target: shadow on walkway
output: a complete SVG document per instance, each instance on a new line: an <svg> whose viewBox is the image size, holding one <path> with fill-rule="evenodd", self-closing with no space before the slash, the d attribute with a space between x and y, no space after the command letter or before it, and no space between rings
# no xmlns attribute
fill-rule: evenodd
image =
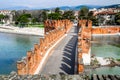
<svg viewBox="0 0 120 80"><path fill-rule="evenodd" d="M74 32L75 35L72 34L71 33L72 37L64 48L63 56L61 66L60 68L63 72L58 73L61 74L74 74L75 58L75 54L77 41L77 32L78 32L76 28L72 33Z"/></svg>

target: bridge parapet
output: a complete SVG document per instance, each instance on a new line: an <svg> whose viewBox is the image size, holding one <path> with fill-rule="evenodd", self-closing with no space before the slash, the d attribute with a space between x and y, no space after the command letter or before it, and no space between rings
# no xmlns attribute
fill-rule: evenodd
<svg viewBox="0 0 120 80"><path fill-rule="evenodd" d="M80 29L78 33L78 69L77 67L78 71L79 74L84 72L84 65L90 65L90 52L89 54L90 47L91 33L92 25L92 21L88 20L89 21L85 20L79 20L78 26L79 24Z"/></svg>
<svg viewBox="0 0 120 80"><path fill-rule="evenodd" d="M56 29L64 29L68 30L70 27L71 25L72 27L72 22L71 21L66 19L67 20L54 20L50 21L52 20L47 20L44 22L45 28L45 34L50 31Z"/></svg>
<svg viewBox="0 0 120 80"><path fill-rule="evenodd" d="M92 34L109 34L120 33L120 27L112 26L114 27L105 27L99 28L101 27L97 28L92 28Z"/></svg>
<svg viewBox="0 0 120 80"><path fill-rule="evenodd" d="M80 73L84 72L84 65L90 65L90 60L91 62L90 56L91 58L90 54L91 50L91 42L90 44L92 34L109 34L120 33L120 27L116 26L118 27L112 26L114 27L101 27L103 28L100 27L96 28L92 28L92 21L88 20L89 21L85 20L79 20L78 23L79 21L78 26L80 27L80 31L78 33L78 50L77 48L78 52L78 66L77 70L78 68L78 73Z"/></svg>
<svg viewBox="0 0 120 80"><path fill-rule="evenodd" d="M27 57L26 57L21 60L17 62L17 71L19 75L34 74L36 70L41 62L46 53L47 50L54 44L68 31L69 31L69 30L72 26L72 22L71 22L68 20L57 20L59 21L53 20L55 21L45 21L45 32L46 30L45 34L46 33L43 39L41 37L39 44L34 44L34 50L30 51L27 52Z"/></svg>

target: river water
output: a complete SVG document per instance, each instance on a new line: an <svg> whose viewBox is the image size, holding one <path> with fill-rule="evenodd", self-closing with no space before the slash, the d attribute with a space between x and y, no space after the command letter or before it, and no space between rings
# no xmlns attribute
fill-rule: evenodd
<svg viewBox="0 0 120 80"><path fill-rule="evenodd" d="M0 74L8 74L12 71L16 71L16 61L20 59L24 56L26 56L26 53L27 51L32 49L34 44L37 43L38 43L40 37L38 36L19 35L13 34L4 33L0 33ZM120 36L116 35L117 36L93 36L92 40L96 42L91 44L93 45L92 46L91 53L97 55L95 56L106 57L113 57L117 59L120 59ZM92 73L101 74L120 74L120 67L111 67L113 68L107 67L100 67L102 68L98 68L94 70L92 70Z"/></svg>
<svg viewBox="0 0 120 80"><path fill-rule="evenodd" d="M99 36L93 36L92 39L93 41L91 49L91 53L97 56L102 57L112 57L116 59L120 59L120 36L116 35L107 36L109 35L105 36L101 36L103 35ZM94 70L92 70L92 73L101 74L120 74L120 67L116 67L118 66L114 67L104 67L98 68Z"/></svg>
<svg viewBox="0 0 120 80"><path fill-rule="evenodd" d="M8 74L12 71L16 71L16 61L20 59L25 56L26 56L26 52L29 50L33 49L33 45L36 43L38 43L40 37L39 36L35 36L21 35L12 34L4 33L0 33L0 74Z"/></svg>

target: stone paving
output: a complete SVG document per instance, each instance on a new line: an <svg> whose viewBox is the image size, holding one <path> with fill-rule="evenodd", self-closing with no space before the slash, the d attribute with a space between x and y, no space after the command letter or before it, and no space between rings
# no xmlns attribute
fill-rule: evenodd
<svg viewBox="0 0 120 80"><path fill-rule="evenodd" d="M42 72L41 70L40 74L74 74L75 58L75 54L77 39L77 27L75 26L73 27L72 27L70 31L69 31L67 35L54 49L51 54L51 55L48 59L43 67Z"/></svg>

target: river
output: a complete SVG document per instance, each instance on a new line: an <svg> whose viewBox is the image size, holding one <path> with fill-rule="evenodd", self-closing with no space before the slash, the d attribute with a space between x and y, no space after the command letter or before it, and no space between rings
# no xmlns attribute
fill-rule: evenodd
<svg viewBox="0 0 120 80"><path fill-rule="evenodd" d="M99 36L94 36L93 35L92 40L96 42L94 43L92 43L91 52L93 54L100 57L113 57L115 59L120 59L120 36L116 35L106 36L101 36L103 35ZM120 74L120 67L116 67L118 66L114 67L104 67L98 68L94 70L92 70L92 73L101 74Z"/></svg>
<svg viewBox="0 0 120 80"><path fill-rule="evenodd" d="M33 49L33 45L36 43L38 43L40 37L38 36L22 35L11 34L5 33L0 33L0 74L8 74L12 71L16 71L16 61L20 59L24 56L26 56L26 52L29 50Z"/></svg>

